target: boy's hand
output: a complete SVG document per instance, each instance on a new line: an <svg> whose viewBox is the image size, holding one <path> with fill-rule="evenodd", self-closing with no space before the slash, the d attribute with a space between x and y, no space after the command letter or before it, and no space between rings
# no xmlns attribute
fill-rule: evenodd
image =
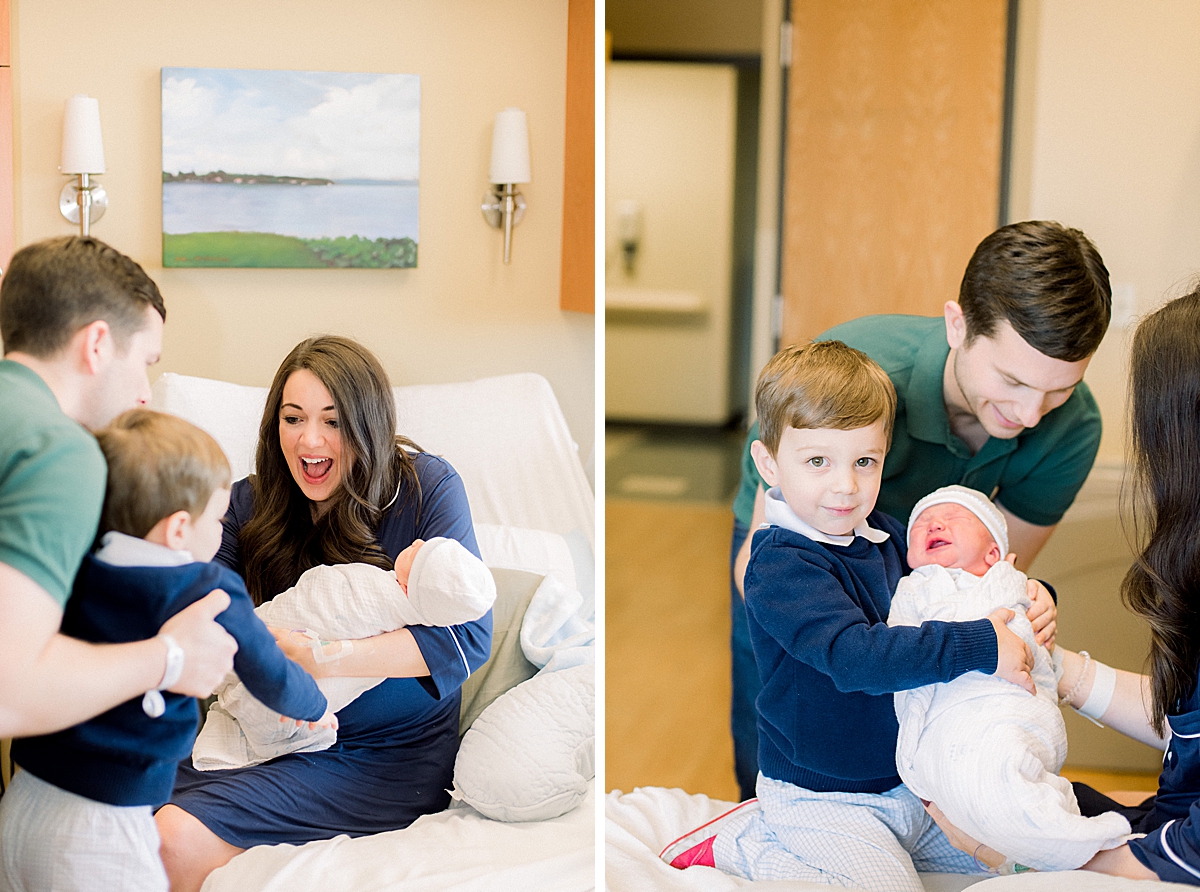
<svg viewBox="0 0 1200 892"><path fill-rule="evenodd" d="M1033 660L1031 649L1020 637L1007 628L1007 624L1016 614L1009 608L998 608L987 617L992 623L996 632L998 652L997 665L993 675L1015 684L1032 694L1037 694L1031 675Z"/></svg>
<svg viewBox="0 0 1200 892"><path fill-rule="evenodd" d="M1039 580L1029 579L1027 583L1027 592L1031 605L1026 614L1032 626L1036 641L1049 650L1053 650L1056 634L1056 626L1057 608L1047 588Z"/></svg>
<svg viewBox="0 0 1200 892"><path fill-rule="evenodd" d="M327 709L323 716L318 720L311 722L306 722L303 720L292 719L286 716L280 716L280 723L290 722L294 722L297 727L307 724L310 730L317 730L327 728L337 731L338 727L338 721L336 715Z"/></svg>

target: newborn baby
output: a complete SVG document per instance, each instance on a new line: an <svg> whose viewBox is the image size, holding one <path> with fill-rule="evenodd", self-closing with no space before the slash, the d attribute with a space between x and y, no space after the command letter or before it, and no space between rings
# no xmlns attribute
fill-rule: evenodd
<svg viewBox="0 0 1200 892"><path fill-rule="evenodd" d="M317 663L335 662L353 652L355 641L410 625L451 626L478 619L491 608L497 594L491 572L457 540L438 537L427 541L418 540L398 555L392 572L362 563L317 566L305 572L294 586L254 610L267 625L290 630L293 639L311 645ZM280 715L259 702L231 672L220 688L193 749L193 765L201 771L257 764L287 753L327 749L336 739L336 731L280 721ZM329 702L329 711L336 712L384 679L334 676L316 681Z"/></svg>
<svg viewBox="0 0 1200 892"><path fill-rule="evenodd" d="M1058 775L1066 755L1066 731L1058 705L1055 673L1046 647L1037 644L1026 611L1030 605L1026 590L1027 577L1004 560L1008 547L1006 518L983 493L961 486L946 486L925 497L914 508L908 524L908 563L914 570L898 583L887 624L916 626L927 620L962 621L983 618L999 607L1011 608L1016 616L1007 625L1033 649L1036 697L1007 681L972 671L952 681L895 693L898 727L897 772L914 794L939 806L950 821L965 833L1022 865L1043 871L1079 868L1098 851L1116 847L1127 839L1131 829L1125 818L1113 812L1092 818L1082 818L1070 783Z"/></svg>

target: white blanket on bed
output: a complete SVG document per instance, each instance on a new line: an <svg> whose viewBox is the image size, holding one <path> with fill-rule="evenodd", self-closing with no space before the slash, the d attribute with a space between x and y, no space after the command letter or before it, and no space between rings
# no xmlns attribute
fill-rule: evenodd
<svg viewBox="0 0 1200 892"><path fill-rule="evenodd" d="M595 795L593 790L578 808L552 820L515 824L488 820L466 805L421 817L408 828L352 839L344 835L299 846L285 844L253 847L209 875L201 892L402 892L497 892L514 889L523 892L586 892L595 888Z"/></svg>
<svg viewBox="0 0 1200 892"><path fill-rule="evenodd" d="M256 614L269 626L302 630L317 640L362 639L410 625L449 626L477 619L491 607L496 595L495 583L488 569L456 540L437 538L429 540L418 552L410 573L407 596L393 573L364 563L314 567L303 574L295 586L255 609ZM289 752L309 752L329 748L336 739L336 731L329 729L312 730L305 724L297 727L294 722L279 722L280 714L261 704L231 672L220 688L193 749L193 765L202 771L255 765ZM381 682L383 678L333 677L317 680L332 712L336 712Z"/></svg>
<svg viewBox="0 0 1200 892"><path fill-rule="evenodd" d="M887 624L914 626L929 620L962 621L983 618L1001 606L1016 612L1008 626L1034 648L1036 696L997 677L972 671L952 681L895 693L895 707L900 727L897 749L897 770L908 787L921 798L935 802L956 827L1021 864L1044 871L1076 869L1098 852L1122 844L1131 832L1127 820L1114 812L1089 819L1081 816L1070 782L1058 775L1067 753L1066 729L1057 702L1057 685L1047 648L1036 644L1027 615L1026 576L1006 562L998 562L981 578L957 569L928 566L918 568L899 582Z"/></svg>

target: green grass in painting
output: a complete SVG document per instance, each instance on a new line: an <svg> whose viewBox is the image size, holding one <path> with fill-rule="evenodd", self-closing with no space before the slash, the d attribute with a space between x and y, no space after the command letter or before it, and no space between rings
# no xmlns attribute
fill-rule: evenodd
<svg viewBox="0 0 1200 892"><path fill-rule="evenodd" d="M411 238L370 240L354 236L331 239L306 240L307 246L329 266L367 268L408 268L417 266L417 245Z"/></svg>
<svg viewBox="0 0 1200 892"><path fill-rule="evenodd" d="M163 267L351 268L403 268L416 266L417 246L410 238L369 240L355 236L330 239L303 239L269 233L241 232L211 232L207 233L163 234Z"/></svg>

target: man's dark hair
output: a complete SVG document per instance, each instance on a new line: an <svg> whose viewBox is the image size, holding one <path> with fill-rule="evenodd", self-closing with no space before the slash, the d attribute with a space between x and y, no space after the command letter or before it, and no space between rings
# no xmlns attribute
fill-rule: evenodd
<svg viewBox="0 0 1200 892"><path fill-rule="evenodd" d="M108 322L117 346L123 348L131 335L145 327L146 308L151 307L165 320L165 306L158 287L135 261L95 238L74 236L49 239L31 244L14 253L9 267L0 278L0 333L5 353L19 351L45 360L65 348L77 331L99 319Z"/></svg>
<svg viewBox="0 0 1200 892"><path fill-rule="evenodd" d="M1028 221L1006 225L984 238L969 261L961 284L959 302L965 318L967 344L979 337L992 337L1000 320L1006 320L1028 344L1048 357L1073 362L1085 359L1096 351L1108 327L1111 313L1111 289L1107 270L1094 244L1081 231L1046 221Z"/></svg>

